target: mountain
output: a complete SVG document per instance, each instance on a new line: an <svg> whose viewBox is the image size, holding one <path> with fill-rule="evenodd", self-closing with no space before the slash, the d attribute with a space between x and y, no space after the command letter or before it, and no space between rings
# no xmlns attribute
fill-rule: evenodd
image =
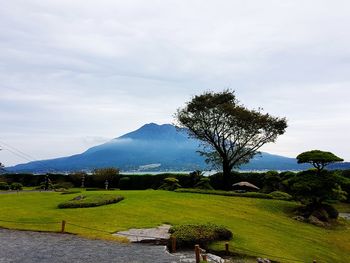
<svg viewBox="0 0 350 263"><path fill-rule="evenodd" d="M124 171L188 171L198 169L203 170L208 169L203 157L198 154L199 145L199 141L188 137L186 130L177 130L174 126L169 124L159 125L151 123L143 126L139 129L121 136L101 145L95 146L80 154L72 156L26 163L7 168L7 170L14 172L59 172L83 170L91 170L95 168L108 167L117 167ZM296 159L265 153L260 154L262 155L257 156L248 164L241 167L244 170L294 170L303 169L304 167L297 164Z"/></svg>

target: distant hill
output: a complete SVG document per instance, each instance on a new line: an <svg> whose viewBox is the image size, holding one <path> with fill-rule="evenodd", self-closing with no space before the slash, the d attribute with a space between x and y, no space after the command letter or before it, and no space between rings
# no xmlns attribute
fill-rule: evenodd
<svg viewBox="0 0 350 263"><path fill-rule="evenodd" d="M139 129L126 134L101 145L95 146L80 154L71 156L47 160L31 162L14 166L6 169L15 172L62 172L82 170L91 170L95 168L108 167L117 167L124 171L189 171L197 169L204 170L209 169L203 158L197 152L199 145L199 141L188 138L186 130L177 130L174 126L169 124L159 125L151 123L143 126ZM295 159L266 153L262 153L260 156L256 156L250 163L241 167L242 170L297 170L305 168L305 166L298 165Z"/></svg>

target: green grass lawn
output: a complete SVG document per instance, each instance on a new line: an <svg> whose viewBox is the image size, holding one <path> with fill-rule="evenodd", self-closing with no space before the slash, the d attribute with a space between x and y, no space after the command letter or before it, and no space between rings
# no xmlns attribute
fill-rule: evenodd
<svg viewBox="0 0 350 263"><path fill-rule="evenodd" d="M32 193L0 194L0 220L15 221L22 223L0 222L0 226L11 228L50 231L60 231L59 221L64 220L70 223L111 232L135 228L153 227L165 223L175 224L190 223L214 223L224 225L234 233L234 237L230 242L230 250L257 256L267 257L284 262L293 262L278 257L309 262L316 258L320 262L348 262L350 254L350 227L348 223L336 229L325 229L296 221L290 218L287 213L297 204L284 201L210 195L149 190L145 191L111 191L107 192L124 196L125 200L118 203L94 208L58 209L57 204L71 199L78 194L68 195L62 195L58 193ZM109 234L67 224L66 231L93 238L113 239ZM212 245L212 249L224 250L224 242L217 242ZM95 192L84 192L84 195L92 195L105 192ZM35 224L25 222L37 222ZM53 224L41 224L49 222Z"/></svg>

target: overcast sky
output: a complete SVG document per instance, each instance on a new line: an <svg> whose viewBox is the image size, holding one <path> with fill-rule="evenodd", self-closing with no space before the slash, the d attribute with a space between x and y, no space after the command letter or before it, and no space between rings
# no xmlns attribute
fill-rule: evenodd
<svg viewBox="0 0 350 263"><path fill-rule="evenodd" d="M43 159L80 153L89 147L102 143L151 122L162 124L173 122L173 113L194 95L210 90L220 91L226 88L234 89L239 100L249 108L262 107L267 112L277 116L287 117L289 125L286 134L280 137L276 144L267 145L262 149L271 153L294 157L302 151L314 149L329 150L350 161L349 133L350 129L350 1L295 0L207 1L145 1L29 0L0 1L0 146L7 144L27 154L27 159ZM0 161L7 166L27 161L9 152L8 146L0 152Z"/></svg>

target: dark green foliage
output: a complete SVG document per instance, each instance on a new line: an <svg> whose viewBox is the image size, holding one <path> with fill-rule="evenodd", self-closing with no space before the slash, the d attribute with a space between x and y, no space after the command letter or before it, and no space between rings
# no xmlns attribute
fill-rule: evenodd
<svg viewBox="0 0 350 263"><path fill-rule="evenodd" d="M272 199L285 200L289 201L293 199L293 198L290 194L280 191L275 191L268 194L270 195L274 198Z"/></svg>
<svg viewBox="0 0 350 263"><path fill-rule="evenodd" d="M339 212L334 208L335 207L329 204L322 204L322 208L327 212L329 218L332 219L337 219L339 214Z"/></svg>
<svg viewBox="0 0 350 263"><path fill-rule="evenodd" d="M289 180L288 181L291 190L295 199L300 200L305 206L299 210L305 218L312 215L323 221L328 221L329 218L333 218L337 213L335 208L331 208L328 203L337 200L345 200L347 193L343 191L340 185L343 178L336 173L324 170L318 171L311 170L302 172Z"/></svg>
<svg viewBox="0 0 350 263"><path fill-rule="evenodd" d="M10 185L10 189L13 190L22 190L23 186L21 183L13 183Z"/></svg>
<svg viewBox="0 0 350 263"><path fill-rule="evenodd" d="M73 199L72 200L61 203L58 206L58 208L79 208L94 207L106 205L116 203L124 199L124 197L120 196L110 195L104 194L100 194L98 195L93 195L83 196L85 195L78 196Z"/></svg>
<svg viewBox="0 0 350 263"><path fill-rule="evenodd" d="M268 114L264 114L259 110L250 110L239 103L233 91L225 90L222 92L208 92L194 97L191 101L187 102L185 107L178 110L176 116L179 127L188 129L190 136L203 141L203 149L200 153L207 158L207 162L212 164L216 167L222 167L224 182L229 177L232 169L248 162L256 154L258 149L265 144L271 142L275 142L278 136L284 133L287 126L286 119L274 117ZM230 186L225 183L224 187Z"/></svg>
<svg viewBox="0 0 350 263"><path fill-rule="evenodd" d="M298 163L309 163L313 165L318 171L319 172L323 170L325 166L326 166L332 163L345 161L343 159L337 156L330 152L328 152L317 150L313 150L311 151L303 152L296 157L298 161Z"/></svg>
<svg viewBox="0 0 350 263"><path fill-rule="evenodd" d="M227 189L228 187L224 185L227 184L231 187L229 190L231 190L233 184L236 183L243 181L248 181L253 184L259 187L259 188L263 188L264 182L265 173L255 173L243 172L239 172L233 171L235 172L231 172L230 176L225 181L222 173L218 173L213 175L209 177L210 179L210 185L215 189Z"/></svg>
<svg viewBox="0 0 350 263"><path fill-rule="evenodd" d="M178 188L180 189L176 189L175 192L184 193L190 193L209 194L215 195L230 196L247 197L254 198L269 199L273 199L273 197L271 195L262 193L254 192L250 192L242 193L230 191L214 190L191 189L188 188Z"/></svg>
<svg viewBox="0 0 350 263"><path fill-rule="evenodd" d="M129 190L131 187L131 181L130 177L122 177L119 181L119 188L122 190Z"/></svg>
<svg viewBox="0 0 350 263"><path fill-rule="evenodd" d="M339 183L343 191L347 192L347 197L346 202L349 202L350 204L350 170L346 170L342 171L336 171L336 173L339 177L340 178L340 182Z"/></svg>
<svg viewBox="0 0 350 263"><path fill-rule="evenodd" d="M344 200L346 193L340 188L341 178L336 173L327 171L322 171L320 174L316 171L309 170L311 171L305 171L298 174L289 180L288 179L288 183L293 194L295 198L299 200L305 204L313 204L317 205L327 201L334 200Z"/></svg>
<svg viewBox="0 0 350 263"><path fill-rule="evenodd" d="M197 185L201 179L202 177L203 179L203 173L199 170L195 170L197 171L194 171L190 173L189 174L189 181L187 185L189 186L187 187L195 187L195 185Z"/></svg>
<svg viewBox="0 0 350 263"><path fill-rule="evenodd" d="M281 179L278 172L276 171L270 171L266 173L264 179L264 186L262 190L265 193L269 193L273 191L278 190L280 189Z"/></svg>
<svg viewBox="0 0 350 263"><path fill-rule="evenodd" d="M94 185L95 186L103 188L105 188L105 182L108 181L108 183L109 187L113 187L119 179L119 170L115 168L111 167L109 168L105 168L95 169L92 174L91 177L91 179Z"/></svg>
<svg viewBox="0 0 350 263"><path fill-rule="evenodd" d="M232 232L224 227L212 224L190 224L186 225L181 225L175 226L170 228L169 233L171 233L171 236L176 238L176 243L178 248L193 248L195 244L199 244L201 247L206 248L210 242L224 240L230 240L233 236Z"/></svg>
<svg viewBox="0 0 350 263"><path fill-rule="evenodd" d="M198 183L194 186L197 189L210 190L214 190L214 189L210 184L210 179L208 178L201 178Z"/></svg>
<svg viewBox="0 0 350 263"><path fill-rule="evenodd" d="M75 187L81 187L83 179L84 179L84 187L88 185L87 184L88 177L87 173L83 172L75 172L68 175L67 181L71 182Z"/></svg>
<svg viewBox="0 0 350 263"><path fill-rule="evenodd" d="M0 190L9 190L10 188L7 182L0 182Z"/></svg>
<svg viewBox="0 0 350 263"><path fill-rule="evenodd" d="M176 189L181 187L180 183L179 185L179 180L173 177L168 177L164 179L164 183L159 187L160 190L164 190L173 191Z"/></svg>

